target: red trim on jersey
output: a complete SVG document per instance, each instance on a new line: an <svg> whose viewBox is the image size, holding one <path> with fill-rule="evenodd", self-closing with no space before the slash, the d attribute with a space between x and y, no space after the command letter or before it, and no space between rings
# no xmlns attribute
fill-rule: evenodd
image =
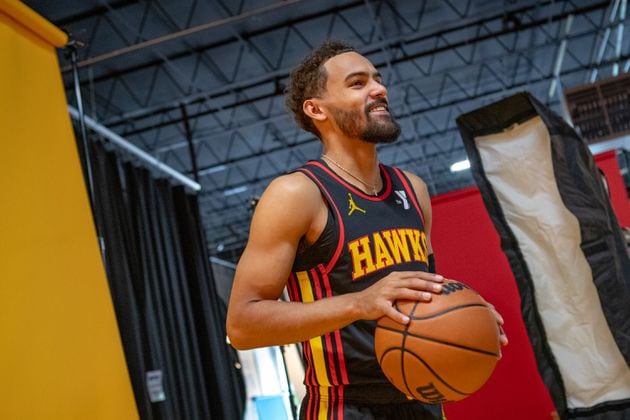
<svg viewBox="0 0 630 420"><path fill-rule="evenodd" d="M349 384L349 381L345 362L345 358L343 352L343 348L341 340L341 334L339 330L334 333L334 337L336 342L336 348L338 349L339 359L339 365L342 383L344 385Z"/></svg>
<svg viewBox="0 0 630 420"><path fill-rule="evenodd" d="M322 288L318 277L318 273L314 270L316 269L311 269L310 272L312 280L312 283L314 287L315 296L316 296L318 300L323 298Z"/></svg>
<svg viewBox="0 0 630 420"><path fill-rule="evenodd" d="M304 357L307 363L307 367L305 381L309 385L313 385L317 386L317 382L312 358L312 351L310 346L310 342L308 340L303 343L303 347Z"/></svg>
<svg viewBox="0 0 630 420"><path fill-rule="evenodd" d="M319 420L319 413L321 409L321 393L317 392L314 399L313 418L315 420Z"/></svg>
<svg viewBox="0 0 630 420"><path fill-rule="evenodd" d="M321 409L321 395L319 392L319 388L318 390L315 394L314 392L313 404L313 408L312 415L313 420L319 420L319 413Z"/></svg>
<svg viewBox="0 0 630 420"><path fill-rule="evenodd" d="M327 418L334 420L335 418L335 406L337 403L337 398L335 391L335 387L331 387L330 389L329 387L329 403L327 409Z"/></svg>
<svg viewBox="0 0 630 420"><path fill-rule="evenodd" d="M293 273L291 272L288 277L286 287L289 298L291 301L295 301L294 296L292 288L293 278Z"/></svg>
<svg viewBox="0 0 630 420"><path fill-rule="evenodd" d="M329 192L313 172L304 168L298 169L309 175L309 178L313 180L319 186L321 191L326 195L328 202L336 213L339 226L338 232L339 236L337 247L333 256L326 266L324 271L329 272L336 263L340 256L344 246L345 238L343 220L340 212ZM317 164L317 162L308 162L307 164ZM319 166L323 166L320 163Z"/></svg>
<svg viewBox="0 0 630 420"><path fill-rule="evenodd" d="M341 387L337 387L336 391L338 395L337 394L338 399L337 410L337 420L343 420L344 416L344 405L343 392L344 388L342 385Z"/></svg>
<svg viewBox="0 0 630 420"><path fill-rule="evenodd" d="M302 343L302 349L304 360L306 364L305 371L305 376L304 380L306 386L311 384L310 375L311 377L311 362L309 352L309 345L308 340L307 340Z"/></svg>
<svg viewBox="0 0 630 420"><path fill-rule="evenodd" d="M307 408L307 420L317 420L318 404L317 405L318 394L316 393L310 393L311 396L309 398Z"/></svg>
<svg viewBox="0 0 630 420"><path fill-rule="evenodd" d="M399 178L406 190L413 204L421 218L424 227L425 223L423 213L419 204L415 193L413 189L407 181L407 179L398 168L392 167L392 168Z"/></svg>
<svg viewBox="0 0 630 420"><path fill-rule="evenodd" d="M328 368L326 373L328 374L329 380L332 385L337 385L338 381L336 371L336 364L334 358L333 345L331 337L331 333L327 333L322 336L326 344L326 357L328 361ZM315 285L316 295L319 300L325 297L333 296L332 295L329 285L324 285L325 289L325 293L322 293L322 279L319 274L317 268L321 269L322 267L318 266L310 270L314 285Z"/></svg>
<svg viewBox="0 0 630 420"><path fill-rule="evenodd" d="M364 199L371 201L381 201L387 198L392 189L392 183L388 173L382 166L384 165L379 164L379 170L383 175L385 183L385 189L382 194L375 196L369 195L346 181L327 166L318 161L309 161L306 165L314 165L319 167L340 183L357 195Z"/></svg>
<svg viewBox="0 0 630 420"><path fill-rule="evenodd" d="M296 274L292 272L289 277L288 285L287 290L289 294L289 297L291 301L297 301L301 300L298 288L297 279L295 275Z"/></svg>
<svg viewBox="0 0 630 420"><path fill-rule="evenodd" d="M329 367L328 371L330 378L331 385L339 385L339 382L337 376L333 348L333 344L331 336L331 333L327 333L324 337L326 342L327 350L327 356Z"/></svg>
<svg viewBox="0 0 630 420"><path fill-rule="evenodd" d="M341 377L341 384L347 384L349 383L343 348L341 340L341 335L340 330L337 330L332 333L335 339L335 347L337 351L339 368ZM322 273L322 279L328 296L332 296L332 290L329 279L327 271Z"/></svg>

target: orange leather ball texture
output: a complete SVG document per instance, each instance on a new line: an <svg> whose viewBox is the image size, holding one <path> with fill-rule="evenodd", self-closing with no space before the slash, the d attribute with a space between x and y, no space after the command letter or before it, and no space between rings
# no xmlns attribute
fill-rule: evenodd
<svg viewBox="0 0 630 420"><path fill-rule="evenodd" d="M480 295L464 283L452 280L445 280L442 293L433 295L431 302L397 301L395 307L411 319L406 326L386 317L379 319L375 333L375 352L380 365L387 378L400 390L411 398L428 403L442 403L460 400L480 389L491 375L499 358L500 352L499 330L495 316Z"/></svg>

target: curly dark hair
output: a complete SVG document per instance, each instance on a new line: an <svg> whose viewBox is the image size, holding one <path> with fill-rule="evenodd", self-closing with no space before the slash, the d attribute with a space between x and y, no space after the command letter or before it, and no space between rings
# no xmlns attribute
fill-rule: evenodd
<svg viewBox="0 0 630 420"><path fill-rule="evenodd" d="M327 74L323 64L328 60L333 57L346 52L358 52L355 48L344 41L327 40L309 54L291 73L285 101L287 108L292 112L299 127L320 137L319 131L315 126L311 118L304 113L303 108L304 101L317 96L325 89L327 78Z"/></svg>

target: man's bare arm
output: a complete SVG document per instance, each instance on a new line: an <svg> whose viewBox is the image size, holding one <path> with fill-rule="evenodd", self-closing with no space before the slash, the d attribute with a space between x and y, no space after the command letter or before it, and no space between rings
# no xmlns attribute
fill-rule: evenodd
<svg viewBox="0 0 630 420"><path fill-rule="evenodd" d="M242 349L299 342L343 327L359 319L376 319L382 316L388 316L403 324L409 320L393 307L393 302L397 299L431 300L430 291L437 292L436 287L441 278L428 273L418 272L394 272L370 287L360 292L331 297L308 303L278 301L289 276L300 240L305 236L314 241L323 227L322 220L327 211L319 191L315 185L302 174L296 173L279 178L272 183L262 196L255 211L248 243L237 268L228 309L227 327L230 340L235 347Z"/></svg>

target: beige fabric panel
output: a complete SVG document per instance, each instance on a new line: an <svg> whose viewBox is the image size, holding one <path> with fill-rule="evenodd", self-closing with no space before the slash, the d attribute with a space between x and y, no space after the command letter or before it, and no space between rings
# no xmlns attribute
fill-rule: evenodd
<svg viewBox="0 0 630 420"><path fill-rule="evenodd" d="M549 342L562 376L570 409L592 406L602 402L630 398L630 371L613 338L605 319L589 265L580 247L581 238L578 220L563 204L554 176L549 132L539 116L520 125L516 125L501 133L475 138L486 175L496 194L508 223L517 240L532 277L536 301Z"/></svg>

